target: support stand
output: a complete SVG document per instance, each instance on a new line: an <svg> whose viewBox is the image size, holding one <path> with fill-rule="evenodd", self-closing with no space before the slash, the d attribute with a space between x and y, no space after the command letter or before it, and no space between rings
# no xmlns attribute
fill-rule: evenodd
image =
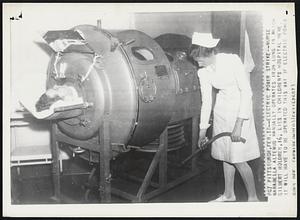
<svg viewBox="0 0 300 220"><path fill-rule="evenodd" d="M114 194L134 202L143 202L148 200L186 181L199 173L199 171L196 166L196 159L193 158L190 171L174 180L168 183L168 129L166 128L160 136L159 141L159 146L156 152L137 192L137 194L131 194L116 188L111 187L111 179L110 162L112 151L110 137L110 127L109 118L105 117L101 127L99 128L98 137L98 141L83 141L75 140L61 133L57 128L56 124L52 124L52 132L51 139L52 147L53 167L52 171L54 184L54 198L57 202L61 202L60 168L59 161L59 141L84 148L85 146L91 149L98 149L100 166L99 173L99 193L102 204L111 202L111 194ZM191 149L192 153L197 149L198 131L198 117L192 117L192 145ZM158 167L158 184L153 184L152 179L156 169ZM156 188L149 192L147 190L150 185Z"/></svg>
<svg viewBox="0 0 300 220"><path fill-rule="evenodd" d="M100 170L99 177L100 175L99 182L99 190L100 194L101 202L105 203L109 203L111 200L111 180L110 165L111 153L110 132L110 126L109 119L105 118L102 125L99 130L99 137L100 151L99 155L100 167L99 172Z"/></svg>
<svg viewBox="0 0 300 220"><path fill-rule="evenodd" d="M54 196L51 198L55 201L59 203L61 202L61 192L60 175L60 171L59 152L59 143L56 138L57 128L57 124L55 123L52 124L51 140L52 162L52 172L54 187Z"/></svg>
<svg viewBox="0 0 300 220"><path fill-rule="evenodd" d="M158 149L153 158L140 187L139 187L138 191L136 195L125 192L115 188L112 188L112 193L121 197L125 198L134 202L143 202L148 200L186 181L199 173L199 172L196 166L196 158L193 158L192 163L191 170L186 174L168 183L168 132L167 127L160 136L159 140L159 145ZM192 147L191 149L192 153L197 150L198 130L198 117L192 117ZM157 167L159 170L159 178L157 188L147 193L148 185L155 186L152 181L152 178Z"/></svg>
<svg viewBox="0 0 300 220"><path fill-rule="evenodd" d="M193 117L192 120L192 155L198 148L198 140L199 122L199 118L197 117ZM193 158L192 161L192 171L195 171L197 169L196 158Z"/></svg>
<svg viewBox="0 0 300 220"><path fill-rule="evenodd" d="M111 152L110 131L110 127L109 118L108 116L104 118L102 125L99 129L98 134L98 139L96 142L95 140L85 141L75 140L65 135L58 130L56 122L52 124L51 142L51 146L53 162L52 165L52 174L54 186L54 196L51 198L58 203L62 202L60 174L59 149L59 144L60 142L69 144L83 148L88 147L92 149L97 149L99 152L100 169L99 170L99 195L102 203L107 203L111 202L111 179L110 166Z"/></svg>

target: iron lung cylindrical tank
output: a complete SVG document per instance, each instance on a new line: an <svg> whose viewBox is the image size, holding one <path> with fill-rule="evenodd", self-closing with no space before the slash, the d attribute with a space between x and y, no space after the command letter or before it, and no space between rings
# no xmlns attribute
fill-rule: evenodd
<svg viewBox="0 0 300 220"><path fill-rule="evenodd" d="M147 35L137 30L113 31L108 31L89 25L80 25L71 30L79 33L84 39L84 45L71 45L62 52L55 53L51 58L48 69L47 90L57 85L67 85L75 88L77 92L86 102L92 104L87 108L83 109L81 114L75 117L57 119L58 129L66 135L74 139L83 140L88 140L96 136L105 115L109 115L111 131L110 136L112 143L128 145L142 146L152 141L160 135L170 122L179 121L199 113L199 104L200 100L199 87L195 68L186 58L185 52L173 50L168 56L172 56L172 60L166 56L165 52L157 42ZM68 34L56 32L56 37L69 38ZM47 32L46 37L51 38L51 33Z"/></svg>

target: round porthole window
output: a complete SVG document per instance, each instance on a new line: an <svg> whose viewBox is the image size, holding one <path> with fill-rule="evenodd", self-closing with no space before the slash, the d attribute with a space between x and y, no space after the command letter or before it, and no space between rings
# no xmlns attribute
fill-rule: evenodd
<svg viewBox="0 0 300 220"><path fill-rule="evenodd" d="M132 54L139 60L144 61L149 61L154 59L154 55L153 54L148 48L142 47L132 47L131 50L132 50Z"/></svg>

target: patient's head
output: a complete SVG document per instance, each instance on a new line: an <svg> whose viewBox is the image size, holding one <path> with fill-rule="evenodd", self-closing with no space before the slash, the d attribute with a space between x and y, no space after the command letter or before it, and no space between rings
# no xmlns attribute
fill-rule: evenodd
<svg viewBox="0 0 300 220"><path fill-rule="evenodd" d="M63 98L57 95L50 96L46 94L48 93L44 93L39 99L35 106L36 106L36 111L39 112L44 110L49 109L52 104L59 100L63 100L61 99Z"/></svg>
<svg viewBox="0 0 300 220"><path fill-rule="evenodd" d="M67 101L69 101L73 99L78 97L78 95L74 87L66 86L67 85L59 86L55 85L54 87L47 90L39 99L35 106L36 107L36 111L38 112L49 109L51 106L51 105L60 100Z"/></svg>

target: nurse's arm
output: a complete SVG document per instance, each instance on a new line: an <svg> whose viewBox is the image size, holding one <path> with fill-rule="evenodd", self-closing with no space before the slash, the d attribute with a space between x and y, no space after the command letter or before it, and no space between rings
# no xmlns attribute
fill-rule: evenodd
<svg viewBox="0 0 300 220"><path fill-rule="evenodd" d="M243 123L245 119L241 118L238 117L236 120L234 128L231 135L231 139L233 142L237 142L241 141L241 134Z"/></svg>
<svg viewBox="0 0 300 220"><path fill-rule="evenodd" d="M206 133L207 128L210 127L209 121L212 108L212 86L208 78L208 75L209 73L202 69L198 71L198 74L200 83L201 99L202 99L200 115L200 126L199 124L200 130L200 135L203 136L203 133Z"/></svg>
<svg viewBox="0 0 300 220"><path fill-rule="evenodd" d="M234 73L235 79L240 92L240 103L238 115L238 118L247 120L250 117L252 109L252 92L248 75L247 76L248 73L246 72L243 64L239 57L237 55L235 56Z"/></svg>

